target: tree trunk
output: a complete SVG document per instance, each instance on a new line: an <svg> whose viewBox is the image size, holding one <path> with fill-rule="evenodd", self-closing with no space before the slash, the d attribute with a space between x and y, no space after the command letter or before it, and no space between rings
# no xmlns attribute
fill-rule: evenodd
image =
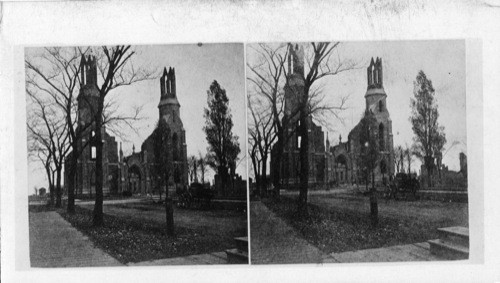
<svg viewBox="0 0 500 283"><path fill-rule="evenodd" d="M67 212L71 214L75 212L75 194L76 166L77 160L76 155L77 151L75 151L77 147L73 147L73 154L71 155L70 162L68 168L68 179L67 177L68 185L67 183L68 189L68 195Z"/></svg>
<svg viewBox="0 0 500 283"><path fill-rule="evenodd" d="M166 211L166 215L167 235L171 236L175 236L174 229L173 208L173 201L171 197L166 197L165 206Z"/></svg>
<svg viewBox="0 0 500 283"><path fill-rule="evenodd" d="M430 166L431 165L427 165L426 167L427 171L427 178L428 188L429 190L432 186L431 176L432 170Z"/></svg>
<svg viewBox="0 0 500 283"><path fill-rule="evenodd" d="M372 227L376 227L378 224L378 205L376 191L374 176L374 173L372 169L372 187L370 197L370 213L371 223Z"/></svg>
<svg viewBox="0 0 500 283"><path fill-rule="evenodd" d="M50 195L49 203L47 203L51 206L54 205L55 200L54 199L54 190L53 181L50 170L50 167L47 166L45 167L48 180L49 184L49 187L48 187Z"/></svg>
<svg viewBox="0 0 500 283"><path fill-rule="evenodd" d="M95 125L95 137L94 144L96 147L95 174L96 178L95 183L95 203L93 217L93 226L104 226L103 213L103 154L102 131L101 132L102 125L102 121L103 101L102 97L99 102Z"/></svg>
<svg viewBox="0 0 500 283"><path fill-rule="evenodd" d="M274 167L270 169L273 170L272 175L273 181L272 179L274 190L274 196L275 200L279 200L280 195L281 183L281 173L283 150L284 152L283 143L283 135L280 133L278 133L278 139L275 145L274 150L274 155L271 157L274 159L273 162Z"/></svg>
<svg viewBox="0 0 500 283"><path fill-rule="evenodd" d="M166 192L165 193L165 200L166 220L166 231L167 235L172 236L174 236L174 229L173 208L173 202L171 197L169 197L168 178L169 177L164 177L164 179L163 183L166 183L165 188Z"/></svg>
<svg viewBox="0 0 500 283"><path fill-rule="evenodd" d="M299 212L307 214L307 205L308 185L309 171L308 148L308 142L307 119L307 112L306 105L303 101L301 104L300 118L299 116L300 122L299 133L301 138L299 158L300 158L300 172L299 176L300 178L299 182L300 186L299 197Z"/></svg>
<svg viewBox="0 0 500 283"><path fill-rule="evenodd" d="M62 193L61 182L61 178L62 168L60 167L56 169L56 205L55 205L57 208L61 208L62 206Z"/></svg>
<svg viewBox="0 0 500 283"><path fill-rule="evenodd" d="M261 197L267 197L267 173L266 175L267 169L267 156L263 156L262 159L262 170L260 174L260 177Z"/></svg>

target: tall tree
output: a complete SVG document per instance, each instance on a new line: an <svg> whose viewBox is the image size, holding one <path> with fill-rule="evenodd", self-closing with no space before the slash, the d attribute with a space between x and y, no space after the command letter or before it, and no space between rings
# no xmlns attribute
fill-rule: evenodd
<svg viewBox="0 0 500 283"><path fill-rule="evenodd" d="M155 175L159 181L160 191L161 191L165 188L166 193L165 200L167 235L174 236L174 228L173 209L171 200L168 195L168 181L172 175L173 168L171 168L172 160L171 143L170 145L171 137L171 132L165 120L160 119L153 133L153 138L155 161Z"/></svg>
<svg viewBox="0 0 500 283"><path fill-rule="evenodd" d="M364 115L360 122L359 138L361 151L360 152L357 163L363 165L362 171L365 172L366 179L366 183L368 186L368 178L371 177L370 204L370 213L372 225L375 226L378 224L378 207L375 183L375 170L380 159L378 131L377 122L373 114L368 110Z"/></svg>
<svg viewBox="0 0 500 283"><path fill-rule="evenodd" d="M96 146L96 194L93 218L93 226L100 226L104 225L103 218L103 142L102 131L104 123L103 117L105 105L105 100L109 93L118 87L132 84L137 82L151 79L156 77L154 73L144 69L136 69L132 63L131 57L136 53L130 47L121 45L112 47L102 46L100 50L103 55L103 59L98 66L102 81L101 83L96 82L97 87L99 94L97 106L97 110L94 117L94 123Z"/></svg>
<svg viewBox="0 0 500 283"><path fill-rule="evenodd" d="M439 125L438 120L439 114L437 105L434 100L435 96L435 90L432 85L432 81L428 79L423 71L419 71L414 84L414 96L411 100L411 106L412 114L410 118L412 125L412 129L414 133L415 154L423 163L427 172L427 186L432 187L432 172L435 165L434 160L436 156L440 154L446 142L444 127Z"/></svg>
<svg viewBox="0 0 500 283"><path fill-rule="evenodd" d="M320 92L312 87L321 79L325 77L338 75L339 73L351 70L355 67L355 63L351 61L341 59L338 50L340 42L331 43L325 42L314 43L313 41L310 46L311 50L310 55L306 55L306 59L308 71L304 73L305 75L303 79L304 83L303 93L299 97L299 121L298 134L301 138L300 145L300 182L299 203L298 208L300 212L307 212L307 201L309 173L309 136L308 132L309 126L309 119L312 109L322 112L326 110L337 117L338 111L344 110L345 97L341 98L341 104L338 106L332 106L322 105L323 97L316 95Z"/></svg>
<svg viewBox="0 0 500 283"><path fill-rule="evenodd" d="M237 157L240 152L238 137L232 133L233 124L231 112L229 106L229 100L224 89L220 86L218 82L214 81L210 86L207 96L208 108L204 109L205 124L204 129L209 146L207 156L209 161L208 164L216 171L222 182L222 188L225 194L230 184L230 172L231 166L236 164Z"/></svg>

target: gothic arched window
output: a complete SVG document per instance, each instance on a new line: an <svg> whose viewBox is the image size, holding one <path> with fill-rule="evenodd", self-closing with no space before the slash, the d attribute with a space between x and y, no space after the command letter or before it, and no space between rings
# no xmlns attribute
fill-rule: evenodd
<svg viewBox="0 0 500 283"><path fill-rule="evenodd" d="M379 126L379 134L378 132L379 138L379 146L381 151L385 150L385 140L384 129L384 125L381 123Z"/></svg>
<svg viewBox="0 0 500 283"><path fill-rule="evenodd" d="M380 100L379 103L379 112L382 112L384 109L384 104L382 100Z"/></svg>

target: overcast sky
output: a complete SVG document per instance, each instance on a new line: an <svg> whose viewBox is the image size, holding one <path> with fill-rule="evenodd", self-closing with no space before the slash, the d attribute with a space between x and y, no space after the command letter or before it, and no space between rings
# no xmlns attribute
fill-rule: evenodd
<svg viewBox="0 0 500 283"><path fill-rule="evenodd" d="M462 39L453 41L392 41L370 42L343 42L338 51L339 58L358 62L360 68L343 73L336 76L324 77L318 81L328 102L338 105L342 96L349 96L346 105L347 109L339 114L343 119L343 123L331 115L326 117L330 128L323 127L324 132L329 132L329 137L332 145L338 144L340 134L345 142L350 130L358 123L365 108L365 95L367 88L367 70L371 57L381 57L383 61L383 76L384 88L387 95L387 105L392 121L392 130L394 138L394 146L412 143L413 133L409 119L411 114L410 99L413 95L413 82L421 69L432 82L435 89L435 99L438 105L440 117L438 121L445 129L447 141L444 147L444 154L443 163L453 170L459 170L459 161L458 156L460 152L467 153L466 144L465 52L465 43ZM252 48L248 47L250 65L254 57ZM420 161L415 161L414 170L420 165Z"/></svg>
<svg viewBox="0 0 500 283"><path fill-rule="evenodd" d="M193 155L198 156L198 152L205 154L208 146L203 129L205 122L202 111L207 104L207 91L211 83L215 80L226 90L233 119L234 125L233 131L239 138L241 152L239 156L240 161L236 171L246 179L246 163L244 159L246 151L245 83L244 66L244 44L204 44L202 45L174 45L140 46L133 47L137 53L133 58L135 66L145 66L153 68L174 67L176 74L177 97L181 106L180 114L185 129L188 156ZM125 156L131 154L133 144L138 152L142 143L152 132L159 118L158 105L160 98L160 88L159 79L118 88L109 95L114 99L119 98L120 106L125 110L136 104L144 107L142 113L145 119L134 123L137 133L133 130L127 129L123 130L123 150ZM40 164L30 164L29 194L33 193L33 186L47 186L47 181ZM35 49L26 49L26 56L40 51ZM213 176L213 171L211 171L207 179L211 180Z"/></svg>

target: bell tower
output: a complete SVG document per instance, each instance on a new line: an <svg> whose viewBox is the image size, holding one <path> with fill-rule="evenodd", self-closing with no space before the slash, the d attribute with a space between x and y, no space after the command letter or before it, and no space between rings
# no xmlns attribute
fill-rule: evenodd
<svg viewBox="0 0 500 283"><path fill-rule="evenodd" d="M285 93L285 115L291 115L293 111L297 108L299 103L299 99L304 90L304 51L303 47L296 44L292 44L288 44L288 48L286 82L284 89Z"/></svg>
<svg viewBox="0 0 500 283"><path fill-rule="evenodd" d="M77 99L78 103L78 119L79 125L83 126L88 124L92 122L93 116L96 112L99 98L99 91L97 87L97 73L96 60L94 56L90 55L87 58L82 54L80 65L80 89L79 94Z"/></svg>
<svg viewBox="0 0 500 283"><path fill-rule="evenodd" d="M394 172L394 157L393 144L392 123L386 101L387 95L384 89L382 59L377 57L374 61L373 57L367 69L367 90L365 95L366 105L366 110L370 111L374 116L377 122L377 134L381 157L380 165L377 169L381 175L391 176Z"/></svg>
<svg viewBox="0 0 500 283"><path fill-rule="evenodd" d="M382 59L377 57L375 61L372 57L370 64L367 69L367 91L365 95L366 105L366 109L372 111L376 116L383 114L389 114L387 110L386 103L386 99L387 95L384 89L383 84L383 76Z"/></svg>
<svg viewBox="0 0 500 283"><path fill-rule="evenodd" d="M160 118L165 117L163 118L169 117L173 121L180 121L179 111L180 105L177 99L176 92L176 84L175 69L170 67L169 69L165 68L162 76L160 79L160 84L161 96L159 106L158 104Z"/></svg>

